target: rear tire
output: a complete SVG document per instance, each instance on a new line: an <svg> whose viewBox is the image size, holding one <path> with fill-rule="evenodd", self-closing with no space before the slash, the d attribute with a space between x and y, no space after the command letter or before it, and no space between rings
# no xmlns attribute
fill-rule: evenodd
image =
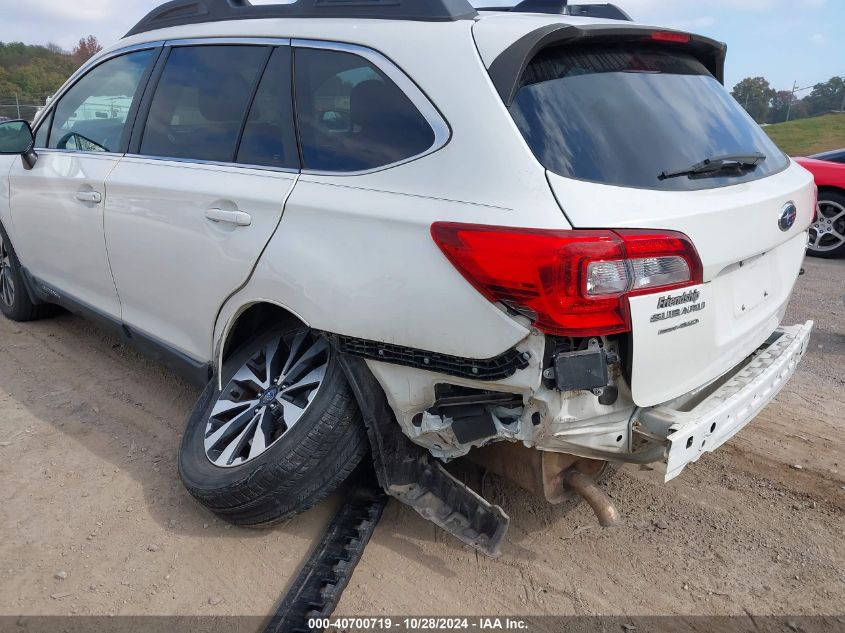
<svg viewBox="0 0 845 633"><path fill-rule="evenodd" d="M0 224L0 311L7 318L13 321L20 322L32 321L48 316L54 312L54 306L47 304L37 304L32 301L26 287L21 265L4 228Z"/></svg>
<svg viewBox="0 0 845 633"><path fill-rule="evenodd" d="M821 258L836 258L845 256L845 193L837 191L820 190L819 195L816 220L810 227L810 241L807 252L808 255Z"/></svg>
<svg viewBox="0 0 845 633"><path fill-rule="evenodd" d="M199 399L189 419L179 453L179 472L185 487L198 501L227 522L247 527L263 527L285 520L314 506L344 481L368 452L368 441L358 407L330 346L325 338L301 326L276 330L247 343L224 364L221 392L214 378Z"/></svg>

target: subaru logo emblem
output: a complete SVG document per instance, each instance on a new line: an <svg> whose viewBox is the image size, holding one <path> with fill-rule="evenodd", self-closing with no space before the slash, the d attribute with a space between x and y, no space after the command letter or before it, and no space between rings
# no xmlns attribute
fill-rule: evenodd
<svg viewBox="0 0 845 633"><path fill-rule="evenodd" d="M780 212L778 223L780 230L785 232L792 228L797 218L797 207L791 202L785 205Z"/></svg>
<svg viewBox="0 0 845 633"><path fill-rule="evenodd" d="M268 405L274 401L279 393L279 389L277 387L273 387L265 392L260 399L260 404L264 405Z"/></svg>

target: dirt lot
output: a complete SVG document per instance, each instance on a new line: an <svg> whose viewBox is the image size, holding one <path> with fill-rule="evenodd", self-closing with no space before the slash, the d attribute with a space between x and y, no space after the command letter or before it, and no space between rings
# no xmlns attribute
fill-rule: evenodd
<svg viewBox="0 0 845 633"><path fill-rule="evenodd" d="M624 469L607 486L624 516L624 527L602 531L584 505L569 511L550 507L497 480L487 478L484 492L507 510L513 520L501 560L484 560L399 504L392 501L343 598L339 612L352 615L405 614L842 614L845 595L845 429L841 418L845 407L845 261L808 260L786 321L817 320L810 352L794 379L769 408L727 446L700 461L666 486L649 470ZM178 481L174 460L181 430L197 391L74 316L20 326L0 319L0 493L2 532L0 543L0 614L268 614L332 511L332 501L270 532L227 528L191 500Z"/></svg>

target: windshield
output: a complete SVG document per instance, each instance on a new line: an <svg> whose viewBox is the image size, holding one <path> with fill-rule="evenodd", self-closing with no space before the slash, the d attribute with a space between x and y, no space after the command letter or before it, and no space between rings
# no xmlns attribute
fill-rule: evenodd
<svg viewBox="0 0 845 633"><path fill-rule="evenodd" d="M652 44L628 44L549 48L539 53L526 68L519 90L509 111L538 160L548 169L562 176L620 186L666 190L699 190L752 181L780 171L788 165L788 159L698 60L686 53L664 49ZM714 171L703 176L660 178L663 173L686 169L714 157L761 154L767 158L751 169Z"/></svg>

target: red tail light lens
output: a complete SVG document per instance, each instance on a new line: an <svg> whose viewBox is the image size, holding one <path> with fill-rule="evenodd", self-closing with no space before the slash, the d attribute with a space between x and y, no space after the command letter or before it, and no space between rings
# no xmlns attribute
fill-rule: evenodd
<svg viewBox="0 0 845 633"><path fill-rule="evenodd" d="M667 31L656 31L651 34L650 39L654 41L678 43L689 43L691 39L690 35L686 33Z"/></svg>
<svg viewBox="0 0 845 633"><path fill-rule="evenodd" d="M689 238L680 233L645 230L541 230L440 222L433 225L431 231L433 239L452 263L475 288L493 302L500 302L532 319L539 330L553 335L582 337L613 334L628 331L631 327L627 297L662 290L674 289L700 283L702 275L700 260Z"/></svg>

